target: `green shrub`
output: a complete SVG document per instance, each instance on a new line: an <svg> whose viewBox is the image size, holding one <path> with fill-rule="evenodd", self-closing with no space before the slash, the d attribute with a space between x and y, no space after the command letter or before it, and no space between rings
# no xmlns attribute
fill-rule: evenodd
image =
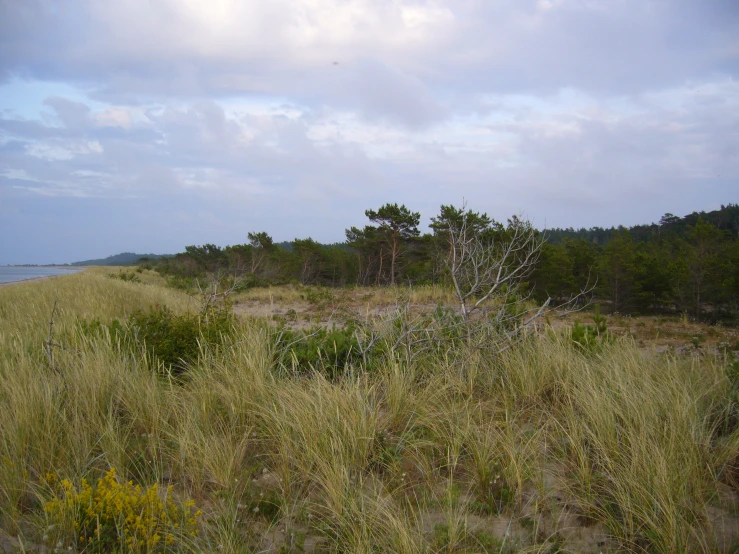
<svg viewBox="0 0 739 554"><path fill-rule="evenodd" d="M137 276L135 272L131 271L131 272L122 271L118 273L112 273L108 274L108 277L114 279L119 279L126 282L140 283L141 281L139 277Z"/></svg>
<svg viewBox="0 0 739 554"><path fill-rule="evenodd" d="M726 375L729 385L727 392L727 401L726 405L722 411L712 415L712 420L715 438L727 437L734 433L739 425L739 361L733 359L726 366Z"/></svg>
<svg viewBox="0 0 739 554"><path fill-rule="evenodd" d="M600 313L600 306L596 305L592 319L594 324L592 325L583 325L576 319L570 331L570 337L573 343L581 350L585 352L593 352L598 350L606 344L612 343L613 340L607 328L607 318Z"/></svg>
<svg viewBox="0 0 739 554"><path fill-rule="evenodd" d="M177 315L168 308L156 305L146 312L139 310L131 314L127 320L121 321L116 319L106 325L97 319L89 320L78 320L76 326L79 334L90 337L108 334L113 342L135 353L144 350L149 354L156 365L175 375L181 375L188 367L199 359L203 347L216 347L222 344L225 339L234 333L236 321L229 304L218 307L210 307L204 315L189 313Z"/></svg>
<svg viewBox="0 0 739 554"><path fill-rule="evenodd" d="M167 278L167 284L171 287L180 290L190 290L194 288L196 281L194 277L180 275L176 274L171 276Z"/></svg>
<svg viewBox="0 0 739 554"><path fill-rule="evenodd" d="M726 368L726 374L730 384L730 388L732 392L736 395L737 400L739 401L739 360L732 360L728 364Z"/></svg>
<svg viewBox="0 0 739 554"><path fill-rule="evenodd" d="M309 303L318 307L324 307L329 303L333 301L333 296L332 292L329 288L321 287L314 288L312 287L308 287L305 292L305 294L301 294L301 298L305 299Z"/></svg>
<svg viewBox="0 0 739 554"><path fill-rule="evenodd" d="M328 378L335 378L341 375L346 365L351 363L360 353L352 324L329 329L321 327L302 331L297 331L286 328L281 329L277 337L277 344L279 355L279 362L285 367L291 367L301 372L316 370L323 372Z"/></svg>
<svg viewBox="0 0 739 554"><path fill-rule="evenodd" d="M260 490L255 486L250 488L242 500L241 509L250 514L254 517L258 517L274 523L278 521L281 514L281 509L285 501L276 490Z"/></svg>
<svg viewBox="0 0 739 554"><path fill-rule="evenodd" d="M109 333L114 343L119 342L126 334L126 321L122 321L118 319L114 319L107 325L97 318L91 320L79 319L76 320L76 332L87 337L102 337L105 333Z"/></svg>
<svg viewBox="0 0 739 554"><path fill-rule="evenodd" d="M453 532L448 523L437 523L434 527L430 539L432 552L453 552L463 554L481 553L508 554L514 552L513 547L507 544L502 540L480 530L473 530L469 528L466 521L458 522Z"/></svg>
<svg viewBox="0 0 739 554"><path fill-rule="evenodd" d="M476 502L474 502L472 507L477 511L486 515L492 514L497 515L501 513L511 505L512 505L515 499L515 489L508 484L504 476L500 462L496 462L484 467L477 476L475 490Z"/></svg>
<svg viewBox="0 0 739 554"><path fill-rule="evenodd" d="M191 313L176 315L164 306L156 306L147 312L137 311L130 315L128 329L133 342L144 346L153 358L174 374L180 374L199 358L202 346L216 346L221 345L225 337L233 335L235 320L229 306L210 308L204 316Z"/></svg>

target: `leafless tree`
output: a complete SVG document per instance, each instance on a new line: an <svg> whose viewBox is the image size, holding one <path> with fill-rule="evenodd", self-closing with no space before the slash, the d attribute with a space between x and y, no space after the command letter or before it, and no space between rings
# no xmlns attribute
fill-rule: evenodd
<svg viewBox="0 0 739 554"><path fill-rule="evenodd" d="M244 277L238 277L236 274L230 275L223 271L219 270L209 274L203 284L196 278L196 284L200 297L200 318L206 318L211 308L219 302L225 301L232 293L236 292L245 281Z"/></svg>
<svg viewBox="0 0 739 554"><path fill-rule="evenodd" d="M544 317L553 314L561 315L580 310L588 305L593 287L589 284L577 294L557 305L553 305L551 299L537 302L525 285L540 260L545 242L545 236L520 217L511 218L507 227L489 225L490 220L480 218L468 220L464 208L453 212L464 217L446 221L439 228L448 242L441 256L459 306L456 310L438 308L433 312L413 312L410 300L398 297L395 307L375 317L356 315L354 335L363 363L367 366L371 351L378 347L383 351L403 356L409 364L423 353L446 347L452 342L464 340L472 350L459 351L464 356L478 350L494 353L502 352L529 336Z"/></svg>
<svg viewBox="0 0 739 554"><path fill-rule="evenodd" d="M551 306L551 298L539 303L534 301L530 292L523 289L525 282L535 269L541 257L546 240L544 234L535 230L529 221L513 216L507 227L494 230L481 230L480 226L470 221L470 213L464 207L456 213L461 215L458 220L449 222L445 229L445 235L449 243L445 263L467 332L468 340L499 350L504 350L521 338L544 316L553 312L564 313L580 310L589 303L589 296L593 289L589 284L576 295L559 305Z"/></svg>
<svg viewBox="0 0 739 554"><path fill-rule="evenodd" d="M449 226L447 233L450 248L445 262L461 309L461 314L465 321L469 321L475 312L485 305L489 300L505 301L519 293L520 285L532 272L539 260L545 241L544 237L533 228L529 222L514 218L506 230L500 233L501 237L492 236L489 240L485 240L468 225L468 217L463 217L460 224Z"/></svg>

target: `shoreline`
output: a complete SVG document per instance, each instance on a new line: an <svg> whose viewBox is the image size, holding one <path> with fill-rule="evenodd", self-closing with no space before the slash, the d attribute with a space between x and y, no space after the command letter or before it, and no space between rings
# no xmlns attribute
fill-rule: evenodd
<svg viewBox="0 0 739 554"><path fill-rule="evenodd" d="M4 282L0 283L0 287L15 285L31 282L50 279L67 276L67 275L72 274L78 273L84 271L84 269L74 269L76 270L69 269L69 273L65 275L65 274L50 275L38 276L20 280ZM64 268L60 267L60 269L68 269Z"/></svg>

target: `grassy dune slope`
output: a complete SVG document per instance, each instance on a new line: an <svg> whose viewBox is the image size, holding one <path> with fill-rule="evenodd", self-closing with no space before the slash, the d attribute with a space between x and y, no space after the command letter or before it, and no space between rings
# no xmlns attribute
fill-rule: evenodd
<svg viewBox="0 0 739 554"><path fill-rule="evenodd" d="M180 383L159 375L147 357L121 346L110 334L84 335L75 323L78 319L109 321L159 303L179 313L198 308L196 302L145 272L143 284L107 278L108 269L0 288L0 546L26 551L110 551L99 542L85 542L69 530L85 515L69 501L85 479L93 484L113 467L121 483L130 480L145 490L155 484L179 508L192 498L196 531L183 533L173 520L158 520L156 532L172 541L116 542L117 551L265 552L378 552L397 553L466 552L735 552L739 545L739 383L724 358L653 355L625 339L594 353L582 354L562 335L549 332L495 358L457 346L408 364L390 353L372 373L349 367L341 379L329 382L319 371L296 374L277 370L275 347L264 325L245 319L223 349L204 352ZM54 301L60 309L54 327L53 365L44 348ZM113 535L126 525L118 519L107 531ZM60 500L63 517L47 507ZM58 483L69 480L67 493ZM427 293L425 302L441 295Z"/></svg>

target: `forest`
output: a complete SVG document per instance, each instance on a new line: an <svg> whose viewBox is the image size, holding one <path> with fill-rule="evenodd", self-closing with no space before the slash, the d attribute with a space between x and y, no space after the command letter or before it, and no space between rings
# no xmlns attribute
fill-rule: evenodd
<svg viewBox="0 0 739 554"><path fill-rule="evenodd" d="M139 263L167 277L170 284L184 289L207 274L230 275L246 287L295 283L333 287L398 285L447 284L450 279L447 262L449 229L464 224L483 244L504 244L515 229L527 229L542 243L522 289L538 301L565 300L587 289L607 312L633 315L678 312L706 321L736 321L739 316L739 204L729 204L711 212L695 212L682 217L667 213L656 223L631 227L536 230L515 215L503 223L467 208L442 205L439 214L432 218L429 233L419 230L420 214L403 205L385 204L377 210L366 210L368 224L362 228L351 227L345 231L346 242L326 245L309 238L276 244L267 232L248 232L248 242L224 247L209 244L188 246L183 253L160 259L142 258Z"/></svg>

